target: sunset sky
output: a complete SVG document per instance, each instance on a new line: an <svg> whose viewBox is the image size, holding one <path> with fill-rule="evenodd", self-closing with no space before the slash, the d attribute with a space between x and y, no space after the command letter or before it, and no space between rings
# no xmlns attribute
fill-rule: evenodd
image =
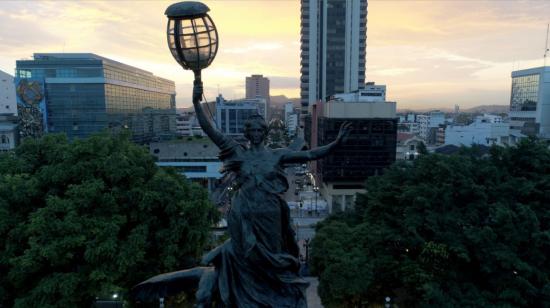
<svg viewBox="0 0 550 308"><path fill-rule="evenodd" d="M542 66L547 24L550 20L550 1L456 1L370 0L368 6L367 41L367 80L387 85L388 99L397 101L399 108L451 108L457 103L463 108L485 104L509 104L511 70ZM0 69L13 75L16 60L30 58L34 52L90 52L147 70L176 82L178 107L190 106L192 73L182 70L171 56L166 43L164 9L173 2L155 1L1 1L0 6ZM271 79L271 95L283 94L289 97L299 97L300 11L299 0L248 1L204 1L211 9L211 15L219 30L220 46L217 58L203 74L207 98L212 101L219 91L228 99L244 97L244 77L253 74L263 74Z"/></svg>

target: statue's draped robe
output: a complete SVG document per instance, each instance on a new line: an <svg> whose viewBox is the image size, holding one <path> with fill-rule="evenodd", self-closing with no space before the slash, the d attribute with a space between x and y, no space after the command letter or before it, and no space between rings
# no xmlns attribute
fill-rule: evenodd
<svg viewBox="0 0 550 308"><path fill-rule="evenodd" d="M281 156L284 150L269 150L268 159L255 159L250 151L228 137L221 147L220 158L224 163L224 172L233 172L236 176L231 208L228 217L228 230L230 239L205 256L205 261L214 264L217 272L217 286L221 299L227 307L306 307L305 290L308 285L299 275L299 252L290 223L289 209L286 202L279 195L288 189L288 183L279 162Z"/></svg>

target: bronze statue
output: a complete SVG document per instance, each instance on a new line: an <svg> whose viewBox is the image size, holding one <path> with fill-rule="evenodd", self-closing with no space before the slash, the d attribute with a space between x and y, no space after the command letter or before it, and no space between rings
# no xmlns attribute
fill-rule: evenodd
<svg viewBox="0 0 550 308"><path fill-rule="evenodd" d="M220 158L223 163L223 172L231 172L235 173L234 193L228 217L228 231L230 239L203 257L203 264L212 266L161 275L151 279L137 286L146 289L148 284L169 281L183 283L187 282L194 283L200 278L199 288L196 294L198 307L211 307L215 301L217 307L307 307L305 293L308 283L299 276L299 251L290 222L289 208L280 195L289 188L283 168L286 164L301 163L322 158L336 148L350 132L350 123L343 124L335 141L327 145L306 151L294 151L287 148L271 149L263 145L268 131L265 120L259 115L252 116L246 121L244 135L250 141L248 146L242 145L214 128L207 118L201 107L200 103L203 92L201 80L194 82L193 103L199 123L206 134L220 148Z"/></svg>

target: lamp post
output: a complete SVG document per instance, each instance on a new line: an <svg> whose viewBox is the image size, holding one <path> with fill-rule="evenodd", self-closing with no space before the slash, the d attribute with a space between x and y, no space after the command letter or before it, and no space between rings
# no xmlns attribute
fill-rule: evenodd
<svg viewBox="0 0 550 308"><path fill-rule="evenodd" d="M164 14L168 17L167 32L167 36L168 46L173 56L180 65L186 70L192 70L195 76L194 85L202 87L201 74L201 70L209 66L215 58L218 48L218 35L217 30L210 16L207 14L210 10L205 4L193 1L185 1L170 5L166 10Z"/></svg>
<svg viewBox="0 0 550 308"><path fill-rule="evenodd" d="M317 200L318 202L318 194L319 188L316 186L314 186L313 189L315 193L315 211L317 216L319 216L318 207Z"/></svg>

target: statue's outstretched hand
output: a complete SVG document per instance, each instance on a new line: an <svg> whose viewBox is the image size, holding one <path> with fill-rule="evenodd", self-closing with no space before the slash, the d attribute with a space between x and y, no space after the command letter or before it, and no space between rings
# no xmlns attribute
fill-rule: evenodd
<svg viewBox="0 0 550 308"><path fill-rule="evenodd" d="M352 123L348 121L347 121L343 123L342 124L340 128L339 133L336 139L336 142L339 144L344 143L352 129L352 126L351 128Z"/></svg>

